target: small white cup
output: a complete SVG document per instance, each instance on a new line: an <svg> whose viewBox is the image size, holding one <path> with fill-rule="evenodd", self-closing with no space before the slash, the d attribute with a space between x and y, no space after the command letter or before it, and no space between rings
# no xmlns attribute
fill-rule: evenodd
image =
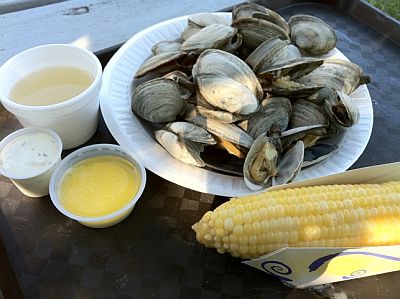
<svg viewBox="0 0 400 299"><path fill-rule="evenodd" d="M62 141L64 150L76 147L82 144L91 138L96 131L98 124L99 102L99 93L101 86L102 67L97 57L91 52L83 48L67 44L50 44L32 48L18 54L7 61L0 69L0 99L4 107L13 114L24 127L40 127L54 130L60 137ZM23 78L32 73L42 69L57 66L76 67L89 73L94 79L90 86L80 94L66 101L52 105L34 106L23 105L12 101L9 97L14 86Z"/></svg>
<svg viewBox="0 0 400 299"><path fill-rule="evenodd" d="M77 221L86 226L94 228L105 228L116 224L122 221L131 213L144 190L146 182L146 173L144 165L136 155L131 151L120 146L111 144L95 144L81 148L73 152L66 157L59 163L57 165L52 174L49 186L50 196L53 203L60 212L66 216ZM89 158L103 155L110 155L122 158L128 161L134 165L140 173L141 179L139 189L137 192L125 206L114 212L103 216L93 217L88 217L76 215L65 209L62 205L58 194L60 186L66 172L68 172L73 166L82 161Z"/></svg>
<svg viewBox="0 0 400 299"><path fill-rule="evenodd" d="M0 174L10 179L22 193L30 197L41 197L49 194L49 184L51 176L58 162L61 161L62 142L58 135L54 131L42 128L26 128L14 132L4 138L0 143ZM31 173L22 175L14 173L9 169L5 169L2 162L3 156L3 151L6 146L15 140L15 139L27 134L38 133L38 132L47 134L55 141L57 148L56 155L50 160L46 169L37 171L31 171ZM22 160L20 163L24 163Z"/></svg>

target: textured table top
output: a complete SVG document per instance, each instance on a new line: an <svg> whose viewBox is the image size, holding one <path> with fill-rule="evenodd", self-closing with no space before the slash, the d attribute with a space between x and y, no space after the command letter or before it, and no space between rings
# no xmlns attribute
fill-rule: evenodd
<svg viewBox="0 0 400 299"><path fill-rule="evenodd" d="M166 181L148 171L148 181L143 195L130 216L120 224L106 229L89 229L61 215L54 207L48 197L36 199L23 196L7 178L0 177L0 232L25 293L30 298L218 298L314 298L313 294L305 290L294 290L283 285L279 280L260 271L241 264L239 260L205 248L196 242L191 226L207 211L227 200L226 198L195 192ZM362 66L365 72L372 75L373 81L369 85L374 111L374 129L366 150L352 168L356 168L397 161L400 157L398 149L400 145L400 103L398 99L400 92L400 53L399 48L356 19L329 6L312 4L299 4L278 11L286 18L297 13L306 13L318 16L334 27L338 34L338 48L352 61ZM398 298L400 271L381 275L336 283L324 293L334 299L333 294L343 293L342 298ZM6 111L0 110L0 137L2 138L20 127L18 121ZM98 131L89 143L116 143L101 119Z"/></svg>

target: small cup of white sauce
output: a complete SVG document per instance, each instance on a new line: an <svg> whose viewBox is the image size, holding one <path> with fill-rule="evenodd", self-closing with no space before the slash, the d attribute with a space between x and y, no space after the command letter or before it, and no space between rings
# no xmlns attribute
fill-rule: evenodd
<svg viewBox="0 0 400 299"><path fill-rule="evenodd" d="M59 136L52 130L41 128L25 128L12 133L3 139L0 143L0 174L9 178L18 188L24 194L31 197L41 197L49 194L49 182L53 171L57 163L61 160L62 142Z"/></svg>

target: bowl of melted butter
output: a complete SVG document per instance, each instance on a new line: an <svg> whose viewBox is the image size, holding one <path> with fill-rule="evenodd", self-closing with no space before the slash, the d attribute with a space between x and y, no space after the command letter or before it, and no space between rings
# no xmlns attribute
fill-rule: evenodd
<svg viewBox="0 0 400 299"><path fill-rule="evenodd" d="M135 154L117 145L105 144L97 144L82 148L72 153L60 162L54 171L50 181L50 197L56 208L67 217L78 221L83 225L95 228L102 228L114 225L125 219L132 211L137 201L143 192L146 181L146 173L143 165Z"/></svg>

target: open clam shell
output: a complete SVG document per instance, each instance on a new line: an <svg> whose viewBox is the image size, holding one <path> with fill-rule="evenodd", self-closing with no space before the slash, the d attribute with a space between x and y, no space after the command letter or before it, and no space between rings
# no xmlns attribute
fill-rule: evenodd
<svg viewBox="0 0 400 299"><path fill-rule="evenodd" d="M195 108L198 114L203 116L207 118L211 118L223 123L233 123L241 120L241 117L239 116L226 111L209 109L205 108L201 106L198 106Z"/></svg>
<svg viewBox="0 0 400 299"><path fill-rule="evenodd" d="M333 144L319 143L320 144L315 144L315 145L304 150L304 155L303 162L301 167L307 167L315 164L325 160L334 154L339 148L338 146Z"/></svg>
<svg viewBox="0 0 400 299"><path fill-rule="evenodd" d="M314 94L324 87L320 85L307 85L298 83L294 81L289 80L285 78L279 78L271 80L267 78L267 80L260 78L261 84L265 86L263 90L275 96L288 97L293 99L302 98L306 98Z"/></svg>
<svg viewBox="0 0 400 299"><path fill-rule="evenodd" d="M354 91L359 85L369 83L370 81L370 77L364 74L361 68L357 65L351 62L339 59L334 59L326 59L323 64L308 74L297 79L296 82L307 85L314 84L326 87L348 94Z"/></svg>
<svg viewBox="0 0 400 299"><path fill-rule="evenodd" d="M316 125L315 125L300 127L293 128L283 132L281 135L281 140L282 148L285 149L287 148L296 142L305 138L309 139L308 138L308 136L317 136L322 137L326 135L326 126L320 124ZM309 146L307 145L305 144L305 147Z"/></svg>
<svg viewBox="0 0 400 299"><path fill-rule="evenodd" d="M156 140L176 159L184 163L200 167L204 167L205 165L204 161L201 159L200 154L204 149L204 145L203 145L183 139L176 134L167 130L156 130L155 133Z"/></svg>
<svg viewBox="0 0 400 299"><path fill-rule="evenodd" d="M255 18L243 18L235 20L231 26L238 28L239 32L242 36L243 42L242 41L243 46L247 48L252 50L256 48L263 42L275 36L279 36L283 39L289 39L289 35L285 30L278 26L266 20Z"/></svg>
<svg viewBox="0 0 400 299"><path fill-rule="evenodd" d="M282 97L272 97L266 99L262 102L259 110L250 117L247 121L247 131L252 138L257 138L260 134L267 133L268 136L271 129L277 132L282 132L287 129L291 112L291 104L289 99Z"/></svg>
<svg viewBox="0 0 400 299"><path fill-rule="evenodd" d="M228 26L230 25L230 20L221 15L213 13L199 13L191 15L188 19L188 25L196 25L200 27L204 27L208 26L212 24L220 24Z"/></svg>
<svg viewBox="0 0 400 299"><path fill-rule="evenodd" d="M136 73L134 78L139 78L145 75L150 72L154 72L164 74L174 70L178 70L184 68L179 62L183 57L187 55L185 52L179 51L175 51L173 52L168 52L159 54L151 57L143 63Z"/></svg>
<svg viewBox="0 0 400 299"><path fill-rule="evenodd" d="M358 122L360 113L358 108L350 96L340 92L336 92L336 97L332 97L325 100L324 105L324 109L326 113L330 119L332 123L340 128L347 128L352 126Z"/></svg>
<svg viewBox="0 0 400 299"><path fill-rule="evenodd" d="M265 20L270 22L280 27L289 35L290 30L289 26L285 19L275 12L269 9L264 6L259 5L255 3L245 3L235 6L232 11L232 18L234 21L239 19L246 18L257 18Z"/></svg>
<svg viewBox="0 0 400 299"><path fill-rule="evenodd" d="M241 37L237 35L238 29L226 25L218 24L212 24L203 28L185 40L182 44L180 50L186 52L191 52L197 54L199 54L205 50L210 49L223 49L229 51L236 51L236 49L240 47L242 41Z"/></svg>
<svg viewBox="0 0 400 299"><path fill-rule="evenodd" d="M257 191L272 185L271 178L277 174L277 169L276 165L280 152L280 144L278 138L269 137L265 134L258 136L251 147L246 157L243 168L244 180L246 185L252 190Z"/></svg>
<svg viewBox="0 0 400 299"><path fill-rule="evenodd" d="M236 125L232 124L223 123L210 118L207 118L203 116L191 113L185 116L186 120L195 124L205 129L209 132L219 137L220 138L241 146L246 148L250 148L254 141L254 139L243 130Z"/></svg>
<svg viewBox="0 0 400 299"><path fill-rule="evenodd" d="M287 151L279 161L277 165L277 175L272 178L272 186L278 185L285 184L289 183L294 180L299 173L303 162L304 152L304 145L302 141L298 141L294 146Z"/></svg>
<svg viewBox="0 0 400 299"><path fill-rule="evenodd" d="M268 68L259 68L258 71L257 76L261 78L279 78L286 77L287 80L295 80L311 72L318 67L324 63L324 60L315 58L307 57L301 57L277 63Z"/></svg>
<svg viewBox="0 0 400 299"><path fill-rule="evenodd" d="M229 26L231 22L224 17L216 14L210 13L199 13L197 14L192 15L188 18L188 22L186 27L182 33L181 36L182 40L185 40L205 27L212 24L221 24Z"/></svg>
<svg viewBox="0 0 400 299"><path fill-rule="evenodd" d="M206 144L216 144L216 141L210 133L204 129L191 123L182 121L174 122L166 124L166 129L187 140L199 143Z"/></svg>

